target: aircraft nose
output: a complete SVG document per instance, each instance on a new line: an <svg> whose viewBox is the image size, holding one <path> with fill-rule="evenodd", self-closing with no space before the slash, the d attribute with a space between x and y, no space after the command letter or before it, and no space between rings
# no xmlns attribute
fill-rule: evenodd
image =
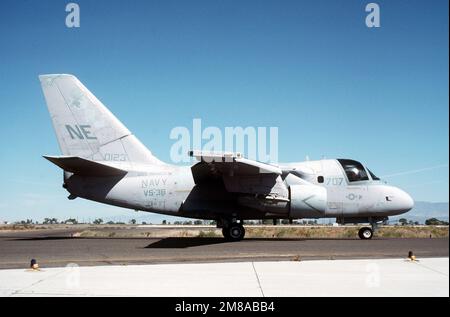
<svg viewBox="0 0 450 317"><path fill-rule="evenodd" d="M404 191L398 188L394 187L392 187L390 191L390 195L386 196L386 199L390 206L389 210L390 209L397 214L399 214L407 212L413 208L414 206L414 201L410 195Z"/></svg>
<svg viewBox="0 0 450 317"><path fill-rule="evenodd" d="M406 212L410 210L414 207L414 201L410 195L404 191L400 189L399 190L399 199L401 207L400 209L405 211Z"/></svg>

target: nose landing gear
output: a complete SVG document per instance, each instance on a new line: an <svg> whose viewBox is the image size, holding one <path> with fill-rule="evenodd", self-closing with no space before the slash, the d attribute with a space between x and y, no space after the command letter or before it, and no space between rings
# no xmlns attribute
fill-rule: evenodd
<svg viewBox="0 0 450 317"><path fill-rule="evenodd" d="M371 228L367 227L364 227L359 230L358 235L360 239L369 240L367 239L372 239L373 235L373 230Z"/></svg>
<svg viewBox="0 0 450 317"><path fill-rule="evenodd" d="M350 218L352 217L347 218L341 217L336 218L336 222L343 225L351 223L355 224L356 223L369 223L371 227L364 227L358 230L358 234L359 238L365 240L372 239L374 235L378 229L378 224L388 224L388 217L382 216L378 216L376 217L358 217Z"/></svg>
<svg viewBox="0 0 450 317"><path fill-rule="evenodd" d="M358 235L360 239L367 240L372 239L373 236L375 232L378 228L378 225L376 221L371 221L373 220L369 218L370 224L371 224L371 228L367 227L364 227L359 230Z"/></svg>

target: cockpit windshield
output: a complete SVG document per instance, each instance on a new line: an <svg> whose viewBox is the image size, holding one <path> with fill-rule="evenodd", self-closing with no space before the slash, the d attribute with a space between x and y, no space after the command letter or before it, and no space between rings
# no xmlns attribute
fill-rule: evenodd
<svg viewBox="0 0 450 317"><path fill-rule="evenodd" d="M353 160L343 159L338 159L339 162L342 166L350 182L358 181L362 181L369 180L368 174L362 164L358 162Z"/></svg>
<svg viewBox="0 0 450 317"><path fill-rule="evenodd" d="M375 175L368 169L367 169L373 181L374 180L380 180L380 178Z"/></svg>

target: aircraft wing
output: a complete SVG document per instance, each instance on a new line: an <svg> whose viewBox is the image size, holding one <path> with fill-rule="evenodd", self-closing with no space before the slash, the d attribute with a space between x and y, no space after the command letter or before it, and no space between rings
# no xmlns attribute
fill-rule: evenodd
<svg viewBox="0 0 450 317"><path fill-rule="evenodd" d="M87 176L118 176L125 175L127 171L114 167L98 162L90 160L75 156L43 156L48 160L58 166L64 170L78 175Z"/></svg>
<svg viewBox="0 0 450 317"><path fill-rule="evenodd" d="M191 151L189 155L201 161L192 167L196 169L195 170L207 172L212 176L216 175L235 176L268 174L277 175L277 176L282 174L282 170L277 166L264 163L244 158L238 152L237 154L229 152L209 152Z"/></svg>
<svg viewBox="0 0 450 317"><path fill-rule="evenodd" d="M190 156L195 157L199 162L191 168L196 185L207 183L216 180L222 179L226 188L230 192L260 194L268 194L281 191L284 197L285 192L280 183L282 171L278 166L268 164L244 158L238 153L233 153L201 152L191 151Z"/></svg>

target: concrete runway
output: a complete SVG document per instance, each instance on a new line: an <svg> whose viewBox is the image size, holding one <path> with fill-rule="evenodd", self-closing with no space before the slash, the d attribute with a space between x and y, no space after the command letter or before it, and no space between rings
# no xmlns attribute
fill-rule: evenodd
<svg viewBox="0 0 450 317"><path fill-rule="evenodd" d="M109 239L71 238L71 230L54 230L48 231L42 230L38 231L0 233L0 269L13 268L26 268L32 258L37 259L41 267L61 267L73 262L81 266L106 265L171 263L196 262L221 262L270 261L345 259L406 258L409 250L413 251L419 259L425 257L449 257L449 239L376 239L366 241L355 239L246 239L238 243L226 242L221 238L163 238Z"/></svg>
<svg viewBox="0 0 450 317"><path fill-rule="evenodd" d="M199 263L109 266L88 266L83 267L73 266L57 268L45 268L41 270L17 269L0 270L0 296L26 297L33 296L163 296L172 297L213 296L221 298L210 306L212 312L220 307L219 301L235 301L227 297L267 297L297 296L301 297L316 296L402 296L436 296L449 297L449 258L423 258L415 262L402 259L338 260L255 262L217 263Z"/></svg>

